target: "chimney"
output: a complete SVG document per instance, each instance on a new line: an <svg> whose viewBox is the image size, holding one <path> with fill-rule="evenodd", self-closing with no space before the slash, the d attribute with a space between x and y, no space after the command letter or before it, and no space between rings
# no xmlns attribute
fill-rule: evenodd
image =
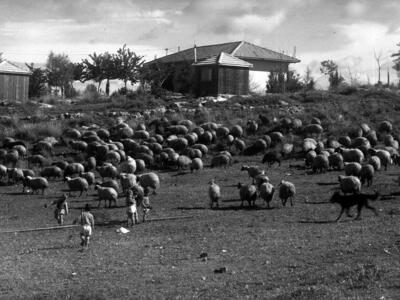
<svg viewBox="0 0 400 300"><path fill-rule="evenodd" d="M197 47L195 43L194 48L194 63L197 63Z"/></svg>

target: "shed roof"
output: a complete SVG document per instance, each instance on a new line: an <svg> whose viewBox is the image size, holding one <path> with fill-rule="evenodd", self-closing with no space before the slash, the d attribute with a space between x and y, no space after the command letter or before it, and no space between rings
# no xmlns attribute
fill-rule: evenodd
<svg viewBox="0 0 400 300"><path fill-rule="evenodd" d="M216 55L198 62L193 64L193 65L197 66L214 65L230 66L237 67L244 67L249 68L253 66L252 64L248 62L233 56L227 53L223 52L222 52L218 55Z"/></svg>
<svg viewBox="0 0 400 300"><path fill-rule="evenodd" d="M4 60L6 61L1 62L0 65L0 73L3 74L10 74L25 75L29 75L32 73L24 69L19 67L14 64L10 63L11 62Z"/></svg>
<svg viewBox="0 0 400 300"><path fill-rule="evenodd" d="M222 52L244 59L276 61L290 63L297 63L301 61L296 58L265 48L243 41L232 42L220 44L201 46L196 46L197 58L198 61L218 55ZM163 63L172 63L185 61L194 62L194 47L153 60Z"/></svg>

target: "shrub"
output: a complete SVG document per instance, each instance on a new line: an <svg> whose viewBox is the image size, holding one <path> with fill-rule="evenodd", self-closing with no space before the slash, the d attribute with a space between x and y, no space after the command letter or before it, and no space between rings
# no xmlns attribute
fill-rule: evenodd
<svg viewBox="0 0 400 300"><path fill-rule="evenodd" d="M14 130L14 137L18 139L29 141L35 141L47 137L53 137L58 138L61 136L63 129L61 122L42 122L40 123L24 123Z"/></svg>
<svg viewBox="0 0 400 300"><path fill-rule="evenodd" d="M98 93L97 88L94 84L91 84L87 85L83 93L82 97L82 101L87 103L91 103L96 102L99 100L100 96L99 91Z"/></svg>

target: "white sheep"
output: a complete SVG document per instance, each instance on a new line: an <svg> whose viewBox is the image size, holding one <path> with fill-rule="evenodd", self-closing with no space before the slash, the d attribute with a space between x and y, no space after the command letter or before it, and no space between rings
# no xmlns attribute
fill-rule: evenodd
<svg viewBox="0 0 400 300"><path fill-rule="evenodd" d="M79 175L84 172L84 166L80 163L71 163L65 168L64 173L64 175L65 177L70 176L77 174Z"/></svg>
<svg viewBox="0 0 400 300"><path fill-rule="evenodd" d="M373 166L375 171L379 171L381 168L381 161L379 157L374 155L370 157L368 163L372 165Z"/></svg>
<svg viewBox="0 0 400 300"><path fill-rule="evenodd" d="M269 177L265 174L260 174L255 177L255 186L256 184L257 188L260 188L261 184L268 182L269 182Z"/></svg>
<svg viewBox="0 0 400 300"><path fill-rule="evenodd" d="M242 171L246 170L250 178L252 178L253 181L252 181L254 185L255 177L259 175L265 174L265 171L260 168L261 167L256 166L252 166L242 165L241 170Z"/></svg>
<svg viewBox="0 0 400 300"><path fill-rule="evenodd" d="M192 160L191 167L190 167L192 174L194 170L199 170L197 171L203 170L203 162L201 158L200 158L197 157Z"/></svg>
<svg viewBox="0 0 400 300"><path fill-rule="evenodd" d="M265 182L261 184L259 188L259 194L260 198L264 200L267 205L268 208L270 208L270 204L268 204L272 201L274 194L275 190L274 186L270 183L269 182Z"/></svg>
<svg viewBox="0 0 400 300"><path fill-rule="evenodd" d="M312 169L314 173L320 172L321 173L325 173L329 167L329 161L327 156L323 154L318 154L314 159L312 165Z"/></svg>
<svg viewBox="0 0 400 300"><path fill-rule="evenodd" d="M177 167L179 171L181 169L185 169L189 168L192 162L192 160L188 157L184 155L180 155L178 158L177 163Z"/></svg>
<svg viewBox="0 0 400 300"><path fill-rule="evenodd" d="M28 176L24 178L23 183L23 188L22 193L26 192L25 191L25 187L32 190L32 194L33 193L36 191L42 190L42 194L44 194L45 188L46 190L49 186L47 179L43 177L34 177Z"/></svg>
<svg viewBox="0 0 400 300"><path fill-rule="evenodd" d="M156 194L156 190L160 187L160 180L157 174L153 172L149 172L151 173L145 173L137 176L137 180L140 185L144 188L151 188L153 189L153 193Z"/></svg>
<svg viewBox="0 0 400 300"><path fill-rule="evenodd" d="M61 178L63 174L63 173L62 169L57 166L53 165L51 166L45 167L40 173L41 176L51 179L50 178L56 179L54 178Z"/></svg>
<svg viewBox="0 0 400 300"><path fill-rule="evenodd" d="M219 154L215 156L214 156L211 161L211 165L210 166L211 168L216 167L224 166L225 168L231 164L231 157L225 154Z"/></svg>
<svg viewBox="0 0 400 300"><path fill-rule="evenodd" d="M335 151L342 154L344 162L357 162L361 164L364 159L364 155L362 151L358 149L347 149L340 147L335 150Z"/></svg>
<svg viewBox="0 0 400 300"><path fill-rule="evenodd" d="M332 153L328 158L330 168L338 170L342 170L344 165L343 156L339 153L335 152L337 153Z"/></svg>
<svg viewBox="0 0 400 300"><path fill-rule="evenodd" d="M363 185L366 181L367 182L367 186L370 186L372 183L375 171L373 166L370 164L366 164L362 166L360 173L361 184Z"/></svg>
<svg viewBox="0 0 400 300"><path fill-rule="evenodd" d="M7 168L7 173L9 181L9 182L16 183L23 180L24 179L24 175L22 169L18 168Z"/></svg>
<svg viewBox="0 0 400 300"><path fill-rule="evenodd" d="M0 179L1 179L7 175L7 167L3 165L0 164Z"/></svg>
<svg viewBox="0 0 400 300"><path fill-rule="evenodd" d="M92 172L83 172L85 173L81 173L81 177L86 179L87 181L89 186L93 185L95 182L95 174Z"/></svg>
<svg viewBox="0 0 400 300"><path fill-rule="evenodd" d="M255 185L244 185L240 183L239 182L237 186L239 190L239 192L241 203L242 208L245 200L246 201L247 201L250 207L255 205L255 202L257 198L257 189Z"/></svg>
<svg viewBox="0 0 400 300"><path fill-rule="evenodd" d="M213 178L209 183L208 195L209 195L210 202L210 206L211 210L213 207L213 205L215 202L218 209L219 205L219 200L221 196L220 187L215 182Z"/></svg>
<svg viewBox="0 0 400 300"><path fill-rule="evenodd" d="M121 173L129 173L134 174L137 168L136 161L132 157L128 156L126 160L120 164L119 169Z"/></svg>
<svg viewBox="0 0 400 300"><path fill-rule="evenodd" d="M69 176L65 177L65 181L67 182L71 195L71 192L79 191L80 193L80 197L85 191L87 195L87 193L89 185L86 179L81 177L70 178Z"/></svg>
<svg viewBox="0 0 400 300"><path fill-rule="evenodd" d="M99 199L99 203L98 206L99 208L102 200L106 201L104 206L106 206L106 202L108 199L109 203L109 207L111 207L111 202L114 202L115 206L117 205L118 194L116 190L114 188L110 187L103 187L99 185L95 185L95 190L97 190Z"/></svg>
<svg viewBox="0 0 400 300"><path fill-rule="evenodd" d="M124 194L135 185L136 185L137 181L136 180L136 175L128 173L122 173L118 176L120 177L120 181L122 188Z"/></svg>
<svg viewBox="0 0 400 300"><path fill-rule="evenodd" d="M369 149L368 153L372 155L370 156L375 156L379 157L380 161L381 161L381 165L385 167L385 172L387 169L388 165L392 165L392 161L391 156L389 151L382 149L374 150L376 149Z"/></svg>
<svg viewBox="0 0 400 300"><path fill-rule="evenodd" d="M293 206L293 199L296 193L296 189L294 184L288 181L282 180L281 179L281 183L279 185L279 196L282 202L282 205L285 206L288 199L290 199L291 206Z"/></svg>
<svg viewBox="0 0 400 300"><path fill-rule="evenodd" d="M340 187L343 193L345 194L350 193L357 194L361 192L361 183L360 179L354 176L349 176L339 175L338 178L339 184L340 182Z"/></svg>

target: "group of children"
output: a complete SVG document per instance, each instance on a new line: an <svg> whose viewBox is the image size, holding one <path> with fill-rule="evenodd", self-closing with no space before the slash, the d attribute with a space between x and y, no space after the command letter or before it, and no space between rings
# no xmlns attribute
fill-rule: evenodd
<svg viewBox="0 0 400 300"><path fill-rule="evenodd" d="M127 222L127 226L132 226L138 223L138 214L137 209L140 205L143 207L143 222L145 222L148 213L151 208L150 203L149 196L149 192L150 192L148 188L143 188L143 193L129 189L126 196L126 206ZM88 247L90 238L94 229L94 216L90 212L90 205L86 204L84 209L81 213L77 220L75 220L73 224L78 223L81 227L80 235L81 239L81 246ZM65 194L61 198L53 201L49 205L56 205L54 212L54 216L60 226L64 224L64 217L69 213L67 200L69 195ZM44 206L47 207L47 204Z"/></svg>

